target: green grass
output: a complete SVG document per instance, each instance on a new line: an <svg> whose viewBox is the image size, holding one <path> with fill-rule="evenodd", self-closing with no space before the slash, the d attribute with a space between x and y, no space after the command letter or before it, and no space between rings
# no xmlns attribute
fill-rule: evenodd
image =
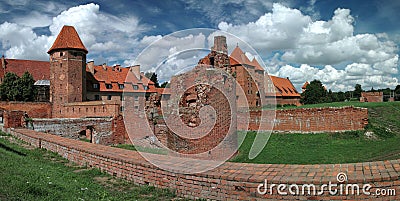
<svg viewBox="0 0 400 201"><path fill-rule="evenodd" d="M255 137L255 132L249 132L240 148L237 156L230 161L234 162L257 163L270 163L299 164L348 163L370 161L396 159L400 158L400 102L367 103L353 102L342 102L340 103L335 103L308 105L301 106L310 108L317 107L339 107L352 105L358 107L364 107L368 108L369 114L369 124L366 129L368 131L373 131L378 139L367 139L364 135L364 131L359 131L339 133L301 134L272 134L266 146L260 154L255 158L251 160L247 157ZM244 137L245 133L239 132L240 137Z"/></svg>
<svg viewBox="0 0 400 201"><path fill-rule="evenodd" d="M168 200L177 199L172 191L159 189L149 186L137 186L132 183L109 176L95 169L87 169L83 167L78 167L57 155L53 153L40 149L29 150L10 142L3 137L0 140L0 200Z"/></svg>

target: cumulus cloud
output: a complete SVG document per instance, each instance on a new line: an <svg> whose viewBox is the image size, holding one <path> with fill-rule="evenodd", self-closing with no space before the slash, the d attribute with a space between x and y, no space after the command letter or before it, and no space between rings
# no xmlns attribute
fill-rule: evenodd
<svg viewBox="0 0 400 201"><path fill-rule="evenodd" d="M91 3L89 4L76 6L68 9L53 17L50 23L48 23L51 35L38 35L34 32L32 27L37 27L38 25L33 26L29 20L20 19L18 23L12 23L6 22L0 25L0 34L2 49L6 50L6 56L9 58L48 60L47 51L64 25L71 25L75 27L85 45L89 51L89 58L107 58L107 61L114 62L132 57L132 55L137 54L135 48L138 42L137 36L148 29L148 27L140 24L138 18L134 16L127 16L119 17L102 12L97 4Z"/></svg>
<svg viewBox="0 0 400 201"><path fill-rule="evenodd" d="M354 24L355 20L351 15L350 10L339 8L335 10L331 19L326 21L316 20L312 17L303 13L299 10L286 7L280 4L273 4L272 12L266 13L257 20L249 23L236 25L223 22L219 23L219 28L235 35L252 45L263 57L270 73L284 77L290 77L298 89L307 81L318 79L335 91L352 89L356 83L362 84L366 87L393 87L399 84L397 79L399 63L396 44L388 39L387 35L383 33L376 33L354 34ZM316 1L311 1L312 6Z"/></svg>

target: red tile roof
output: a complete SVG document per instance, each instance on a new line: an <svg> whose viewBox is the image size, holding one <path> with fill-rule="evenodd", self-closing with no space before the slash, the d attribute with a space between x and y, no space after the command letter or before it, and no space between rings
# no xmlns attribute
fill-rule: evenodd
<svg viewBox="0 0 400 201"><path fill-rule="evenodd" d="M139 80L129 68L122 67L100 66L94 66L94 73L93 77L99 82L100 86L100 91L105 92L156 92L156 90L153 82L146 77L141 73ZM106 84L111 84L111 89L106 88ZM124 84L124 87L121 89L118 84ZM87 73L90 73L88 66L86 69ZM134 89L133 85L135 85L139 88ZM150 87L146 90L145 90L144 86Z"/></svg>
<svg viewBox="0 0 400 201"><path fill-rule="evenodd" d="M5 69L5 73L8 72L12 72L16 74L21 77L23 73L27 71L33 76L34 80L49 80L50 76L50 62L48 61L39 61L29 60L9 59L5 59L6 68Z"/></svg>
<svg viewBox="0 0 400 201"><path fill-rule="evenodd" d="M83 44L78 34L73 26L63 26L62 30L61 30L52 46L48 51L49 54L53 51L60 49L73 49L82 50L86 53L88 52L86 48Z"/></svg>
<svg viewBox="0 0 400 201"><path fill-rule="evenodd" d="M244 64L252 65L249 59L248 58L239 47L240 46L236 46L234 50L232 52L229 58L230 58L230 63L231 65Z"/></svg>
<svg viewBox="0 0 400 201"><path fill-rule="evenodd" d="M159 94L166 95L171 94L171 88L156 88L157 93Z"/></svg>
<svg viewBox="0 0 400 201"><path fill-rule="evenodd" d="M307 80L302 87L302 89L306 89L306 88L309 84L309 82Z"/></svg>
<svg viewBox="0 0 400 201"><path fill-rule="evenodd" d="M251 62L252 65L255 66L255 70L259 70L264 71L264 70L259 63L254 57L253 60Z"/></svg>
<svg viewBox="0 0 400 201"><path fill-rule="evenodd" d="M269 75L269 76L275 87L276 91L276 96L287 97L300 97L300 95L295 88L289 79L285 78L282 78L274 76Z"/></svg>
<svg viewBox="0 0 400 201"><path fill-rule="evenodd" d="M230 58L230 64L233 65L247 64L246 65L254 66L255 70L257 70L264 71L264 70L259 63L254 57L252 61L251 62L248 58L240 48L239 46L236 46L234 50L232 52L229 58Z"/></svg>

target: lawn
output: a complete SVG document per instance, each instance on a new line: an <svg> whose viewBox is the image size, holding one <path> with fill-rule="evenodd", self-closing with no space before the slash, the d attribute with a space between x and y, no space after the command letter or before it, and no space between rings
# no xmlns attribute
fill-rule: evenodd
<svg viewBox="0 0 400 201"><path fill-rule="evenodd" d="M366 107L369 111L369 124L366 130L375 132L377 139L370 139L366 138L363 131L339 133L301 134L272 134L266 146L260 154L255 158L251 160L248 157L248 153L254 140L255 132L249 132L239 150L239 154L230 161L236 162L255 163L273 163L296 164L348 163L368 161L396 159L400 157L400 102L367 103L351 102L343 102L341 103L336 103L309 105L301 106L304 107L337 107L353 105L357 107ZM239 131L239 137L244 137L245 133Z"/></svg>
<svg viewBox="0 0 400 201"><path fill-rule="evenodd" d="M9 139L17 141L3 133L0 137L0 200L173 200L177 198L171 191L167 190L158 189L148 186L137 186L130 182L115 178L105 174L95 169L88 169L84 167L79 167L54 153L39 149L27 149L10 142ZM20 144L23 142L16 141Z"/></svg>

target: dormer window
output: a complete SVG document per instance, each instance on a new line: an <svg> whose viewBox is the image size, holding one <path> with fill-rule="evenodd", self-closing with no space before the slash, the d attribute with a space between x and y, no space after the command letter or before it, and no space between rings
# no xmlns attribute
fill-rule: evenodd
<svg viewBox="0 0 400 201"><path fill-rule="evenodd" d="M124 84L118 84L119 88L120 89L124 89Z"/></svg>
<svg viewBox="0 0 400 201"><path fill-rule="evenodd" d="M144 90L148 90L149 89L148 86L144 85L143 86Z"/></svg>
<svg viewBox="0 0 400 201"><path fill-rule="evenodd" d="M112 84L106 84L106 88L108 89L112 89Z"/></svg>
<svg viewBox="0 0 400 201"><path fill-rule="evenodd" d="M133 89L136 90L138 90L138 85L133 85Z"/></svg>

